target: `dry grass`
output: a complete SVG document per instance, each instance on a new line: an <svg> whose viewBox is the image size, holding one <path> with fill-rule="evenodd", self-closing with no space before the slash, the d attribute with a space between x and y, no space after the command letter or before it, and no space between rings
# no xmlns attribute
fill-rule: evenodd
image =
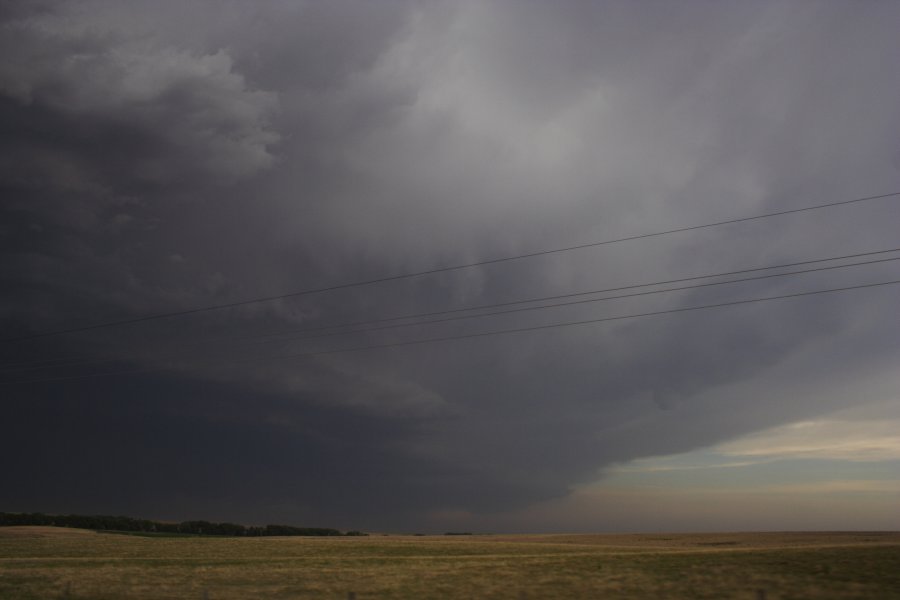
<svg viewBox="0 0 900 600"><path fill-rule="evenodd" d="M98 535L96 532L88 530L64 528L45 526L11 526L7 527L0 527L0 539L5 538L21 538L25 537L32 538L86 536L93 536Z"/></svg>
<svg viewBox="0 0 900 600"><path fill-rule="evenodd" d="M352 590L358 600L381 598L579 598L758 598L761 589L768 600L812 598L900 598L900 533L829 533L485 536L377 536L358 538L150 538L33 527L0 528L0 599L69 598L73 600L200 598L219 599L270 598L346 598Z"/></svg>

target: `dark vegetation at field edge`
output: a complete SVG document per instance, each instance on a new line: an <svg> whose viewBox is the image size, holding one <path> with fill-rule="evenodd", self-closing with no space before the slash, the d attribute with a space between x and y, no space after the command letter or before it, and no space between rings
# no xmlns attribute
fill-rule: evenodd
<svg viewBox="0 0 900 600"><path fill-rule="evenodd" d="M128 533L136 535L163 536L207 535L241 537L284 536L362 536L367 534L357 531L349 531L345 533L333 528L307 527L297 527L284 525L247 526L231 523L221 523L199 520L170 523L120 516L90 515L49 515L41 513L0 513L0 526L52 526L85 529L115 533Z"/></svg>

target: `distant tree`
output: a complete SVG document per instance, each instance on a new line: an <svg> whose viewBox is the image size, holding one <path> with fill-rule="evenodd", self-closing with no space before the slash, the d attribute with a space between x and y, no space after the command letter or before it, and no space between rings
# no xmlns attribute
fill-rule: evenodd
<svg viewBox="0 0 900 600"><path fill-rule="evenodd" d="M107 531L177 533L201 535L238 536L341 536L340 530L328 528L305 528L283 525L247 526L228 522L218 523L201 520L167 523L121 516L95 515L48 515L40 513L0 513L0 526L46 525ZM367 535L360 532L349 532L345 535Z"/></svg>

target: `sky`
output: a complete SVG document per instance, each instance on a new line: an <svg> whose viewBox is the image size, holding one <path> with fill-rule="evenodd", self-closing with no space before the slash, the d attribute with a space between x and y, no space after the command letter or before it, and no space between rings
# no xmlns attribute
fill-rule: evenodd
<svg viewBox="0 0 900 600"><path fill-rule="evenodd" d="M412 532L829 530L900 529L900 322L897 318L900 247L900 195L599 245L603 242L900 192L900 44L897 2L407 1L120 2L4 2L0 12L0 405L2 413L0 510L126 515L167 520L199 519ZM662 282L825 259L831 261L658 285ZM771 297L793 297L686 311L680 309ZM577 300L591 302L492 314Z"/></svg>

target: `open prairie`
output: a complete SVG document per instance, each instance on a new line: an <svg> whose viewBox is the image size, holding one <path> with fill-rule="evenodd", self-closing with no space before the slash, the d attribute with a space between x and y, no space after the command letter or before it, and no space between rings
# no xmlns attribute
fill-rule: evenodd
<svg viewBox="0 0 900 600"><path fill-rule="evenodd" d="M733 533L707 534L413 536L381 535L353 538L307 538L145 537L39 527L9 527L0 529L0 599L162 599L331 598L335 599L416 598L731 598L779 600L807 598L900 598L900 533Z"/></svg>

